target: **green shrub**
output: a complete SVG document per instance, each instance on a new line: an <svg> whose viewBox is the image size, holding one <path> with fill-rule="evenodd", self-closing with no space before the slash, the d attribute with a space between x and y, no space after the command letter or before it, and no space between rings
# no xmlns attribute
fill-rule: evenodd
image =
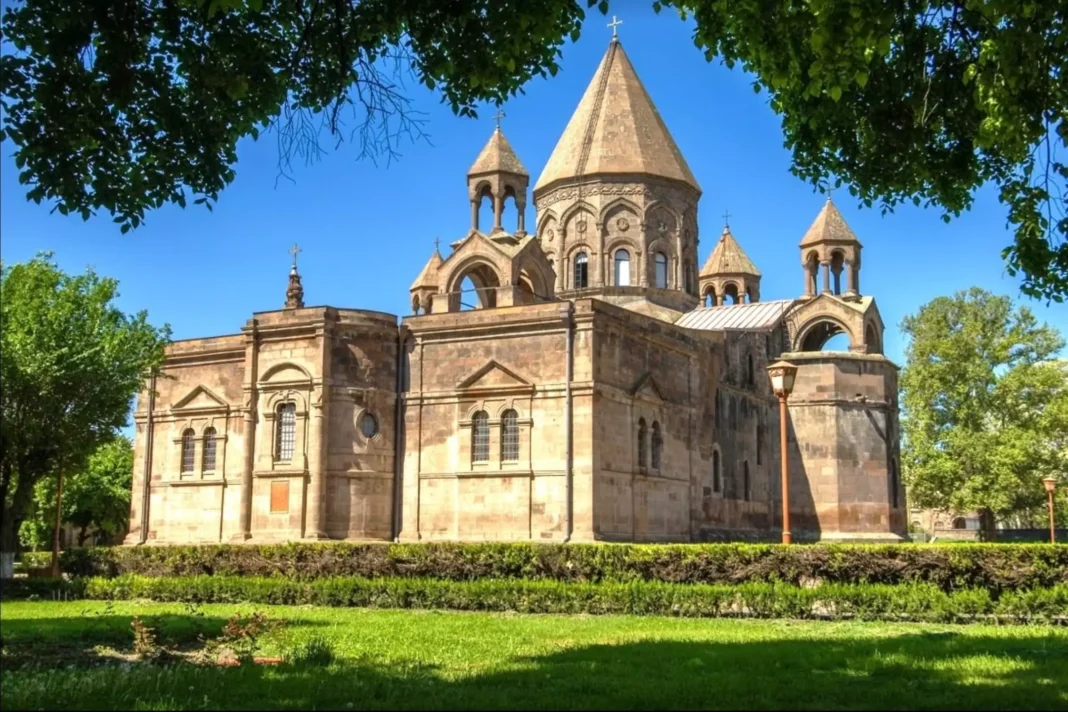
<svg viewBox="0 0 1068 712"><path fill-rule="evenodd" d="M337 544L228 545L156 547L114 547L71 550L63 553L63 571L74 575L111 577L126 574L167 577L200 575L278 577L302 580L354 576L366 578L424 577L469 582L487 578L587 582L659 581L681 583L723 584L818 581L823 583L878 584L930 583L946 591L979 587L994 592L1068 584L1068 547L1039 544L963 544L952 547L924 545L827 545L793 546L746 544L687 544L677 545L486 543L386 544Z"/></svg>
<svg viewBox="0 0 1068 712"><path fill-rule="evenodd" d="M309 639L295 646L286 656L286 662L294 666L307 667L315 666L324 668L334 662L336 655L332 643L326 638L320 635L315 635Z"/></svg>
<svg viewBox="0 0 1068 712"><path fill-rule="evenodd" d="M765 618L809 618L964 622L996 616L1023 622L1068 621L1068 586L1008 593L998 598L985 589L964 589L948 592L932 584L828 584L812 589L779 582L751 582L738 585L676 584L652 581L593 583L511 579L483 579L472 581L450 581L422 578L376 578L341 577L301 580L280 578L205 576L178 578L125 575L110 579L96 577L85 582L84 596L95 599L149 599L162 602L234 603L486 611L510 611L526 613L668 615L691 617L743 616Z"/></svg>

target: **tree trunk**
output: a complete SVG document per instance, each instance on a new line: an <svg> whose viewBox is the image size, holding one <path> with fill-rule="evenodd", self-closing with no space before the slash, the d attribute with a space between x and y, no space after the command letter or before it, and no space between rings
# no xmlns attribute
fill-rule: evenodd
<svg viewBox="0 0 1068 712"><path fill-rule="evenodd" d="M59 562L60 544L60 539L62 527L62 505L63 483L63 474L61 470L58 475L58 483L56 503L55 522L51 562L51 575L57 578L61 575Z"/></svg>
<svg viewBox="0 0 1068 712"><path fill-rule="evenodd" d="M18 530L21 522L14 517L9 516L10 512L5 512L5 516L0 521L0 579L11 579L14 575L14 561L18 548Z"/></svg>

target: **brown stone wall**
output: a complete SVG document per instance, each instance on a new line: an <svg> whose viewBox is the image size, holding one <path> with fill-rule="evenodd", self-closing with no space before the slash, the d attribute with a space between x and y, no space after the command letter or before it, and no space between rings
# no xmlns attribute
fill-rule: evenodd
<svg viewBox="0 0 1068 712"><path fill-rule="evenodd" d="M402 520L401 538L408 540L461 539L559 539L564 537L566 332L560 303L412 317L403 322L411 331L408 349L409 388L406 394ZM516 460L502 460L502 419L508 409L517 412L520 450ZM489 456L486 462L473 462L472 419L477 412L486 412L489 423ZM580 325L575 337L575 381L589 380L589 339ZM574 404L576 441L592 439L581 434L589 405L584 403L577 387ZM581 504L581 488L576 486L575 521L589 516L589 506ZM577 453L574 462L577 482L590 459Z"/></svg>
<svg viewBox="0 0 1068 712"><path fill-rule="evenodd" d="M802 538L884 538L905 535L907 526L903 487L898 476L896 508L892 488L891 459L898 463L898 440L896 367L882 355L822 352L785 354L785 358L799 366L789 411L792 530Z"/></svg>

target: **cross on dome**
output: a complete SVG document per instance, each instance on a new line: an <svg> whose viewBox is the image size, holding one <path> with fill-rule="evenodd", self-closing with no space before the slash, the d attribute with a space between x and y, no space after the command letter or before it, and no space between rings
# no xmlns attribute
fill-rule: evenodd
<svg viewBox="0 0 1068 712"><path fill-rule="evenodd" d="M499 107L493 118L495 119L497 129L501 128L500 127L500 120L506 116L505 112Z"/></svg>
<svg viewBox="0 0 1068 712"><path fill-rule="evenodd" d="M618 36L617 29L619 25L624 23L614 15L613 14L612 22L607 24L607 26L612 28L613 34L613 39L617 39Z"/></svg>
<svg viewBox="0 0 1068 712"><path fill-rule="evenodd" d="M729 228L729 221L730 215L729 211L725 211L725 212L722 217L724 218L725 228Z"/></svg>
<svg viewBox="0 0 1068 712"><path fill-rule="evenodd" d="M295 242L292 247L288 251L292 256L293 260L292 265L293 269L297 268L297 254L303 251Z"/></svg>

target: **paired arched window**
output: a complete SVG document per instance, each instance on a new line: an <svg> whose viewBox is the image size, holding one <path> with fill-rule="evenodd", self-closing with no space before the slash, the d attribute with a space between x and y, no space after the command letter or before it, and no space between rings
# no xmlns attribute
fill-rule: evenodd
<svg viewBox="0 0 1068 712"><path fill-rule="evenodd" d="M295 452L296 418L296 403L289 402L280 404L277 409L276 420L276 458L280 461L292 461Z"/></svg>
<svg viewBox="0 0 1068 712"><path fill-rule="evenodd" d="M656 288L667 289L668 279L668 265L667 258L662 252L657 252L654 257L655 263L654 283Z"/></svg>
<svg viewBox="0 0 1068 712"><path fill-rule="evenodd" d="M743 461L743 499L746 501L750 501L751 495L751 490L750 473L748 461Z"/></svg>
<svg viewBox="0 0 1068 712"><path fill-rule="evenodd" d="M712 488L714 493L720 493L722 489L722 481L720 467L720 455L718 450L713 450L712 463Z"/></svg>
<svg viewBox="0 0 1068 712"><path fill-rule="evenodd" d="M489 459L489 434L488 415L483 411L476 412L472 419L472 462L487 462Z"/></svg>
<svg viewBox="0 0 1068 712"><path fill-rule="evenodd" d="M501 425L501 460L510 462L519 460L519 439L518 416L515 410L509 409L502 414Z"/></svg>
<svg viewBox="0 0 1068 712"><path fill-rule="evenodd" d="M583 251L576 254L574 260L574 275L573 288L576 289L588 288L588 254Z"/></svg>
<svg viewBox="0 0 1068 712"><path fill-rule="evenodd" d="M640 417L638 425L638 463L640 468L646 468L647 464L647 427L645 419Z"/></svg>
<svg viewBox="0 0 1068 712"><path fill-rule="evenodd" d="M614 259L614 286L630 286L630 257L628 252L624 249L620 249L615 252Z"/></svg>
<svg viewBox="0 0 1068 712"><path fill-rule="evenodd" d="M204 439L202 461L202 471L207 472L214 472L216 463L216 430L212 427L208 427L204 434Z"/></svg>
<svg viewBox="0 0 1068 712"><path fill-rule="evenodd" d="M185 474L194 472L195 462L195 433L193 429L186 429L183 433L182 439L181 456L181 473Z"/></svg>
<svg viewBox="0 0 1068 712"><path fill-rule="evenodd" d="M662 443L662 438L659 423L655 421L652 426L651 451L651 469L659 471L661 467Z"/></svg>
<svg viewBox="0 0 1068 712"><path fill-rule="evenodd" d="M896 461L894 458L890 458L889 465L889 480L891 491L891 500L892 508L896 509L899 505L899 490L898 475Z"/></svg>

